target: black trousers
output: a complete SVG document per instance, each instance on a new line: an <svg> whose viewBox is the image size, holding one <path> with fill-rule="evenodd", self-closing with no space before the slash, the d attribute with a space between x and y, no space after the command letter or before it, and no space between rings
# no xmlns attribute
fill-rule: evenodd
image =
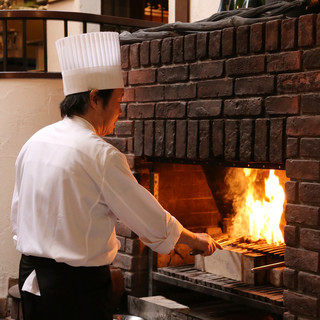
<svg viewBox="0 0 320 320"><path fill-rule="evenodd" d="M93 267L73 267L63 263L58 263L54 260L50 259L22 255L20 263L19 276L19 288L21 294L24 320L108 320L112 319L113 310L112 297L112 284L110 274L109 266ZM22 290L22 286L27 278L34 269L36 273L41 296L37 296Z"/></svg>

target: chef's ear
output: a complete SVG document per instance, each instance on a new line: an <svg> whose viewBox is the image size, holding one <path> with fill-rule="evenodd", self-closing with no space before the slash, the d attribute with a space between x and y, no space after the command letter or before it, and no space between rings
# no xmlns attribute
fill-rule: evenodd
<svg viewBox="0 0 320 320"><path fill-rule="evenodd" d="M94 107L92 108L96 109L98 102L99 97L98 90L96 89L94 89L90 91L89 96L89 100L91 107Z"/></svg>

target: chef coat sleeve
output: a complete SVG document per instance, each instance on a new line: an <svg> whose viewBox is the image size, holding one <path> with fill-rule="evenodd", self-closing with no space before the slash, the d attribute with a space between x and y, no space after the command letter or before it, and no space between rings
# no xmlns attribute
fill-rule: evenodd
<svg viewBox="0 0 320 320"><path fill-rule="evenodd" d="M19 197L18 194L17 183L14 188L13 196L12 200L11 211L11 221L12 231L14 243L16 246L17 242L17 223L18 205L18 201Z"/></svg>
<svg viewBox="0 0 320 320"><path fill-rule="evenodd" d="M115 152L109 159L106 167L102 189L103 195L106 202L109 207L116 216L133 231L139 236L141 241L158 253L167 254L173 249L181 234L183 227L177 220L162 207L149 191L137 183L129 167L125 156L119 152Z"/></svg>

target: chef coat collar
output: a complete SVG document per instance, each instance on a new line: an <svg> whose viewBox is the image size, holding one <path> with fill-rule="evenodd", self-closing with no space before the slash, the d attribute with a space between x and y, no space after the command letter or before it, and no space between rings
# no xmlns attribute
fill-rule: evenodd
<svg viewBox="0 0 320 320"><path fill-rule="evenodd" d="M65 120L69 121L73 121L82 126L85 127L90 130L94 132L95 132L95 129L91 123L85 119L79 116L74 115L72 116L74 117L70 118L66 116L65 119Z"/></svg>

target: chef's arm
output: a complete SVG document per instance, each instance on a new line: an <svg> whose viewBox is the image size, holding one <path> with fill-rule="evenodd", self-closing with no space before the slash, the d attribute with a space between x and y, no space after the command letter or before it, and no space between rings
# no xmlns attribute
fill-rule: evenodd
<svg viewBox="0 0 320 320"><path fill-rule="evenodd" d="M194 233L185 228L181 231L180 237L177 242L179 244L184 244L188 246L192 249L195 249L203 251L202 255L206 256L211 255L218 247L218 249L222 249L221 245L219 244L212 238L207 234L205 233Z"/></svg>

